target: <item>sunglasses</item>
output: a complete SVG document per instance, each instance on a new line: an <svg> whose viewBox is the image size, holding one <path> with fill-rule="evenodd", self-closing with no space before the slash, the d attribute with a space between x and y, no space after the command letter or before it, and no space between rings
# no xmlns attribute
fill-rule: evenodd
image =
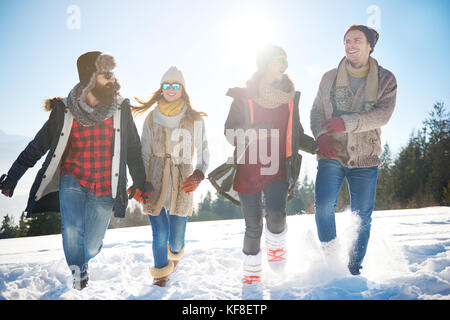
<svg viewBox="0 0 450 320"><path fill-rule="evenodd" d="M109 72L105 72L100 74L104 75L107 80L109 80L116 75L113 74L115 73L110 71Z"/></svg>
<svg viewBox="0 0 450 320"><path fill-rule="evenodd" d="M177 83L171 83L173 84L167 83L163 83L162 85L162 89L165 90L169 90L171 86L173 90L179 90L181 88L181 84Z"/></svg>
<svg viewBox="0 0 450 320"><path fill-rule="evenodd" d="M272 58L275 60L276 60L282 64L288 64L287 58L283 55L279 55L281 56L276 56Z"/></svg>

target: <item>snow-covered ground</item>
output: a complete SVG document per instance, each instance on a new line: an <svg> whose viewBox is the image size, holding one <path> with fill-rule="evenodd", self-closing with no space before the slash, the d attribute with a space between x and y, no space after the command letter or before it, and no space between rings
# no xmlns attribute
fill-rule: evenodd
<svg viewBox="0 0 450 320"><path fill-rule="evenodd" d="M288 216L288 260L287 275L280 277L269 270L267 263L263 264L263 287L259 290L242 291L241 281L242 261L243 219L235 220L188 223L186 235L186 254L165 288L153 286L149 268L153 263L151 230L150 226L108 230L101 253L90 262L90 286L81 292L71 289L71 278L62 249L61 235L0 240L0 299L203 299L210 300L258 298L267 299L450 299L450 206L419 209L383 211L374 212L371 237L361 276L351 276L345 268L346 252L355 231L355 217L349 212L336 215L341 258L328 264L323 257L318 239L313 215ZM263 240L261 250L265 250Z"/></svg>

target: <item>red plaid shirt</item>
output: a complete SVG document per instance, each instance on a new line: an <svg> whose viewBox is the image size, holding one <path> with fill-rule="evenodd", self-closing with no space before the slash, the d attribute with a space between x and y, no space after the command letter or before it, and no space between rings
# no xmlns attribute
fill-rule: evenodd
<svg viewBox="0 0 450 320"><path fill-rule="evenodd" d="M69 174L75 177L80 183L84 187L88 189L90 194L95 194L98 196L111 194L111 177L112 155L112 141L114 134L113 121L112 117L102 123L89 127L85 127L75 120L73 122L67 154L62 162L61 169L61 175Z"/></svg>

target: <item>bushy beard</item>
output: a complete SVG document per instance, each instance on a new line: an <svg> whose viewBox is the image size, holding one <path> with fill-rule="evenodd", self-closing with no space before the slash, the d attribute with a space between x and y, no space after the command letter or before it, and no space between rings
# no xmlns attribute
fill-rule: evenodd
<svg viewBox="0 0 450 320"><path fill-rule="evenodd" d="M117 80L113 83L109 83L104 86L97 83L96 83L95 87L91 90L91 92L96 98L100 103L102 105L110 105L115 101L115 97L117 93L121 87Z"/></svg>

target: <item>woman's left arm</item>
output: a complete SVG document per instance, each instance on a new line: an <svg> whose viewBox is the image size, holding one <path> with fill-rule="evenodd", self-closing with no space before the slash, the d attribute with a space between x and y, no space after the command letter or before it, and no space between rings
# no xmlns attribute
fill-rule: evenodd
<svg viewBox="0 0 450 320"><path fill-rule="evenodd" d="M202 119L198 121L202 124L194 127L194 141L196 152L197 161L196 162L196 169L201 171L205 174L207 170L209 165L210 155L207 138L204 120Z"/></svg>

